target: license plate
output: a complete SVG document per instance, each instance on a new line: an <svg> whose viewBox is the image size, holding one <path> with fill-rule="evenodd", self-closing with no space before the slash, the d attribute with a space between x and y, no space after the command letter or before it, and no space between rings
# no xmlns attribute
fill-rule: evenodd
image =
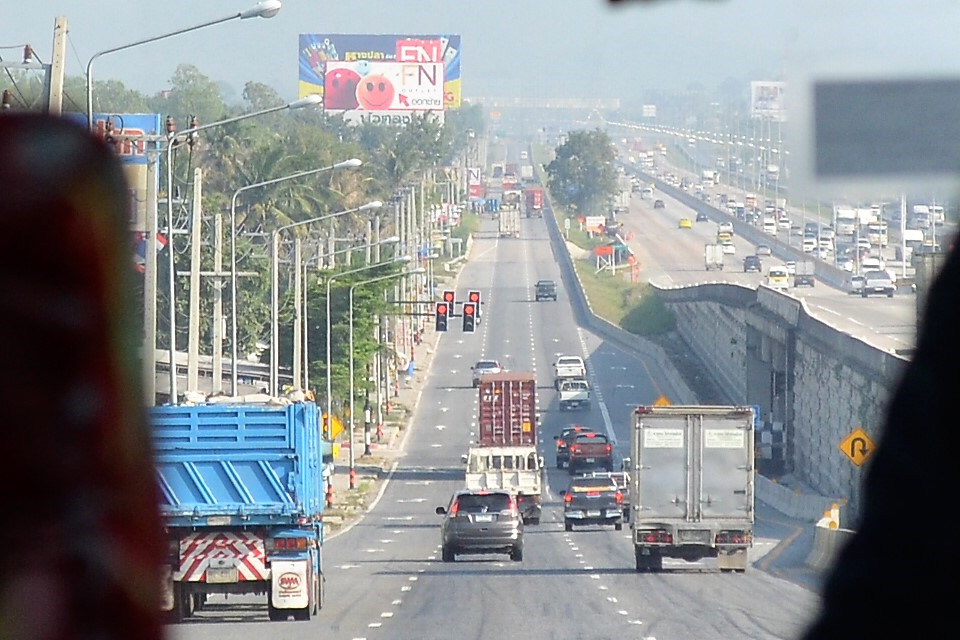
<svg viewBox="0 0 960 640"><path fill-rule="evenodd" d="M585 458L585 462L590 463L591 463L595 462L595 458Z"/></svg>
<svg viewBox="0 0 960 640"><path fill-rule="evenodd" d="M211 567L207 569L207 574L206 579L207 583L216 583L220 584L225 583L234 583L238 582L238 573L236 567L222 568L215 568Z"/></svg>
<svg viewBox="0 0 960 640"><path fill-rule="evenodd" d="M474 522L493 522L493 514L479 514L474 516Z"/></svg>
<svg viewBox="0 0 960 640"><path fill-rule="evenodd" d="M600 510L588 510L587 512L587 516L590 517L598 517L602 514Z"/></svg>

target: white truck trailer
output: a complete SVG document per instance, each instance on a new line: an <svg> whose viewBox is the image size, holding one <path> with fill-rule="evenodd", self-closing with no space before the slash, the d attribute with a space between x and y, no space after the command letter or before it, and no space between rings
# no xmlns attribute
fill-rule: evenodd
<svg viewBox="0 0 960 640"><path fill-rule="evenodd" d="M745 571L748 564L748 549L752 546L754 518L754 408L746 406L639 406L632 412L631 455L624 465L631 475L630 519L637 572L661 571L663 558L676 558L691 562L715 557L720 571Z"/></svg>

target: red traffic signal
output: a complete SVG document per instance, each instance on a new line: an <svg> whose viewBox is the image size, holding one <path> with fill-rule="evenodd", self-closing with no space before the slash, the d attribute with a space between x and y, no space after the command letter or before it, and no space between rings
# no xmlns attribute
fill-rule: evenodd
<svg viewBox="0 0 960 640"><path fill-rule="evenodd" d="M476 324L476 313L477 309L476 305L468 302L463 305L462 313L463 319L462 330L466 333L471 333L475 332Z"/></svg>
<svg viewBox="0 0 960 640"><path fill-rule="evenodd" d="M479 305L481 301L481 296L480 291L476 290L471 290L468 294L468 302L476 304L474 305Z"/></svg>
<svg viewBox="0 0 960 640"><path fill-rule="evenodd" d="M449 307L445 302L437 302L435 308L435 330L439 332L443 332L447 331L447 327Z"/></svg>
<svg viewBox="0 0 960 640"><path fill-rule="evenodd" d="M453 305L455 301L455 291L451 290L444 290L442 296L443 301L449 304L449 305Z"/></svg>

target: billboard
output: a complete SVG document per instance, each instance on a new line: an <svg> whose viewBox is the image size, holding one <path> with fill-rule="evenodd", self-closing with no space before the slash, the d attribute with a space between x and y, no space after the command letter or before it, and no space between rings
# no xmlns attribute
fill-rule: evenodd
<svg viewBox="0 0 960 640"><path fill-rule="evenodd" d="M752 81L751 86L751 98L750 102L751 118L755 118L781 122L786 122L786 115L784 102L785 82L765 81Z"/></svg>
<svg viewBox="0 0 960 640"><path fill-rule="evenodd" d="M443 90L443 109L459 109L461 104L461 68L460 35L341 34L299 34L299 97L317 93L326 96L326 74L331 63L354 63L354 70L363 75L367 68L363 63L386 63L437 64L442 65Z"/></svg>
<svg viewBox="0 0 960 640"><path fill-rule="evenodd" d="M324 108L329 113L344 113L348 121L379 123L413 113L434 112L442 116L444 101L443 64L430 62L373 62L364 60L352 62L326 62Z"/></svg>

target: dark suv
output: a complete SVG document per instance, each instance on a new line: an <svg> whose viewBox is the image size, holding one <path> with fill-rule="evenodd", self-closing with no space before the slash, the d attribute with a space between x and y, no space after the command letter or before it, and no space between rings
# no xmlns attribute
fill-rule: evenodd
<svg viewBox="0 0 960 640"><path fill-rule="evenodd" d="M561 492L564 500L564 522L566 531L572 531L574 525L603 525L612 524L616 530L621 530L623 523L623 493L613 478L609 476L595 475L597 476L581 476L572 478L567 489Z"/></svg>
<svg viewBox="0 0 960 640"><path fill-rule="evenodd" d="M508 553L512 561L523 561L523 524L516 500L508 491L460 490L453 494L448 507L436 507L436 514L445 516L441 528L442 558L443 562L454 562L458 553L481 554Z"/></svg>
<svg viewBox="0 0 960 640"><path fill-rule="evenodd" d="M547 299L555 301L557 300L557 290L556 283L551 280L539 280L535 286L535 297L536 301L547 300Z"/></svg>
<svg viewBox="0 0 960 640"><path fill-rule="evenodd" d="M559 470L563 468L569 463L569 445L575 438L577 434L584 432L591 432L592 429L579 425L569 425L561 430L560 434L554 437L556 444L556 466Z"/></svg>

